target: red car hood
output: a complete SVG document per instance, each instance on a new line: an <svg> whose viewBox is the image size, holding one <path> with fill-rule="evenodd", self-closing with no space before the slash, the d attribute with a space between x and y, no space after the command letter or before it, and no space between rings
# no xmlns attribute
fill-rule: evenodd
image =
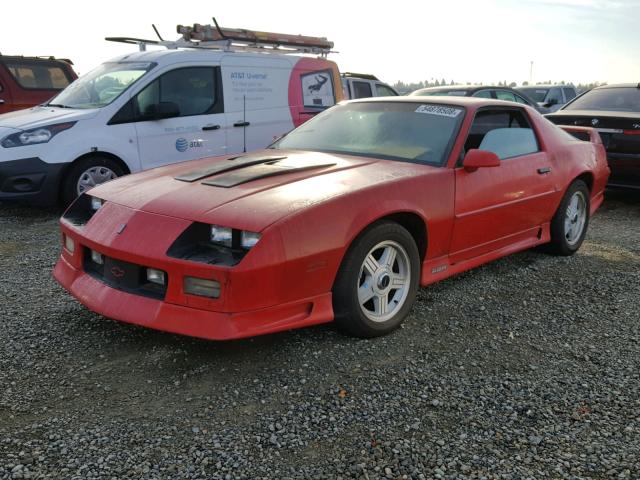
<svg viewBox="0 0 640 480"><path fill-rule="evenodd" d="M386 181L392 181L426 172L432 168L423 165L350 156L311 152L271 150L261 150L230 161L227 157L209 158L167 166L124 177L92 189L91 194L108 201L146 212L259 232L274 222L311 205L360 189L372 187ZM207 170L247 161L262 162L207 176ZM286 157L281 160L266 162L279 168L274 172L266 172L269 176L255 177L265 171L264 157ZM205 182L219 183L214 186Z"/></svg>

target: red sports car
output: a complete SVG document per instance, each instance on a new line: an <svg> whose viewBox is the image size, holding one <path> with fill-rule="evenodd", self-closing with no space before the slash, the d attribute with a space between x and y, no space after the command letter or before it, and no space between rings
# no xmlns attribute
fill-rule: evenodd
<svg viewBox="0 0 640 480"><path fill-rule="evenodd" d="M417 289L508 254L546 243L558 255L572 255L581 246L591 214L601 205L609 171L598 133L589 128L565 127L583 133L587 141L576 139L526 105L494 100L467 98L386 97L345 103L329 109L282 138L268 149L230 158L206 158L131 175L94 188L71 205L61 219L63 250L54 272L55 278L88 308L107 317L147 327L210 339L233 339L334 321L351 334L369 338L397 328L412 307Z"/></svg>

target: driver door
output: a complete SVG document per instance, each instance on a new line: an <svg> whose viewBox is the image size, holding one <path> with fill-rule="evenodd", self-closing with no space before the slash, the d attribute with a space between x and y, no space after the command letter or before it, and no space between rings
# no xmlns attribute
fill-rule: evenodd
<svg viewBox="0 0 640 480"><path fill-rule="evenodd" d="M535 134L523 109L486 109L477 113L465 144L465 152L472 148L491 151L497 154L501 161L499 166L467 171L460 164L455 172L455 215L450 257L453 264L511 246L518 243L534 242L538 235L540 226L549 220L553 214L556 190L554 179L556 174L552 169L547 153L541 150Z"/></svg>
<svg viewBox="0 0 640 480"><path fill-rule="evenodd" d="M165 73L150 83L133 98L133 106L140 120L135 123L142 170L168 164L205 157L224 155L227 150L227 128L225 116L223 111L222 86L219 66L202 65L178 68ZM153 112L160 103L177 105L177 115L171 118L157 119L147 112Z"/></svg>

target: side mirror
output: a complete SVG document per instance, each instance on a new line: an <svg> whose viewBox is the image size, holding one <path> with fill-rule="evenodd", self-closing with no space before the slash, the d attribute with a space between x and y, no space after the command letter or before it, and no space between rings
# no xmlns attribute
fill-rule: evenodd
<svg viewBox="0 0 640 480"><path fill-rule="evenodd" d="M466 171L473 172L480 168L500 166L500 158L493 152L484 150L472 149L466 153L463 162L463 166Z"/></svg>
<svg viewBox="0 0 640 480"><path fill-rule="evenodd" d="M152 119L157 120L178 117L180 114L180 110L178 104L171 102L161 102L157 104L152 104L147 107L145 111L145 116L149 117Z"/></svg>
<svg viewBox="0 0 640 480"><path fill-rule="evenodd" d="M550 98L545 105L545 107L549 108L550 107L558 104L558 99L556 98Z"/></svg>

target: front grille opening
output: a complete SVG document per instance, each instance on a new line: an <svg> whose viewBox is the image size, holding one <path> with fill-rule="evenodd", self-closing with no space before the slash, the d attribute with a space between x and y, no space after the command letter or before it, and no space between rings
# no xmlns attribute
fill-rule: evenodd
<svg viewBox="0 0 640 480"><path fill-rule="evenodd" d="M147 273L148 267L127 262L102 255L101 256L102 263L98 263L96 257L89 248L84 248L83 257L83 264L85 272L96 279L112 288L133 294L161 300L165 298L168 282L168 275L164 271L164 285L151 282L147 279Z"/></svg>

